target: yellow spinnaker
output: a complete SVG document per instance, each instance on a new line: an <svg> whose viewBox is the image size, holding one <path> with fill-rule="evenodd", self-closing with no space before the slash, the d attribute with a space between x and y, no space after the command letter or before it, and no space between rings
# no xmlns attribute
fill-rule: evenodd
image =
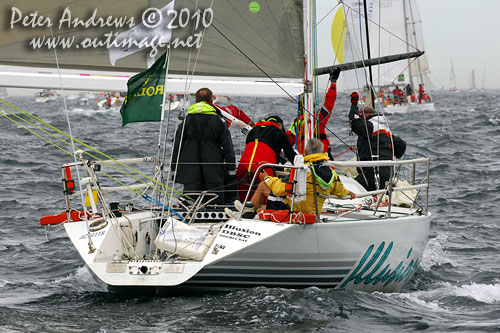
<svg viewBox="0 0 500 333"><path fill-rule="evenodd" d="M337 58L338 63L343 64L343 59L344 43L346 32L347 27L346 26L346 22L342 6L340 7L335 15L333 22L332 21L331 34L332 46Z"/></svg>

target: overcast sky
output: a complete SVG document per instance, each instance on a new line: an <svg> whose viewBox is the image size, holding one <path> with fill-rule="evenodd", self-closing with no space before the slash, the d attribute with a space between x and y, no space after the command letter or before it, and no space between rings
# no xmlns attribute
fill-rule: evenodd
<svg viewBox="0 0 500 333"><path fill-rule="evenodd" d="M431 78L438 89L442 86L448 90L450 83L451 58L455 69L456 82L459 89L469 88L471 71L475 69L476 87L481 88L483 84L483 71L485 76L484 84L485 88L500 88L500 28L500 0L477 0L473 1L459 0L419 0L423 24L424 46L429 62L430 69L432 73ZM338 0L319 0L317 9L318 19L322 17L337 4ZM328 51L320 48L320 66L331 65L322 61L323 57L331 57ZM320 33L318 37L320 46L322 40L328 40L329 36ZM330 26L333 19L333 12L326 20Z"/></svg>

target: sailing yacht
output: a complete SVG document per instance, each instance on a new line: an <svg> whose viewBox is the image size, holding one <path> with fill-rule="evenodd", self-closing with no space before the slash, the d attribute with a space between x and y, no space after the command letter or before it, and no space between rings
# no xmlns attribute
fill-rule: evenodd
<svg viewBox="0 0 500 333"><path fill-rule="evenodd" d="M371 53L371 57L378 57L424 49L421 18L418 5L415 0L404 0L400 1L384 0L377 1L367 0L368 30L364 22L363 2L347 1L341 10L341 14L336 15L332 27L332 31L345 31L337 36L332 32L332 44L338 59L340 63L358 60ZM415 111L435 111L434 105L426 91L424 96L419 96L419 85L427 87L429 68L426 54L415 59L410 59L406 62L391 63L373 67L373 75L369 75L363 67L345 74L344 89L350 92L359 91L370 99L368 86L372 86L379 93L374 103L380 105L380 110L387 113L403 113ZM368 80L369 76L373 76L373 83ZM366 44L370 40L369 50Z"/></svg>
<svg viewBox="0 0 500 333"><path fill-rule="evenodd" d="M451 66L450 71L450 92L455 93L459 91L456 87L456 82L454 69L452 60L450 59Z"/></svg>
<svg viewBox="0 0 500 333"><path fill-rule="evenodd" d="M470 75L470 91L477 91L475 75L475 73L474 69L472 69Z"/></svg>
<svg viewBox="0 0 500 333"><path fill-rule="evenodd" d="M45 103L49 101L54 101L58 99L58 95L54 92L49 89L45 89L41 92L35 93L35 102L40 103Z"/></svg>
<svg viewBox="0 0 500 333"><path fill-rule="evenodd" d="M486 91L485 86L485 78L486 70L484 65L483 70L483 77L481 91Z"/></svg>
<svg viewBox="0 0 500 333"><path fill-rule="evenodd" d="M301 288L311 286L368 291L397 292L407 285L419 266L427 241L431 219L428 207L430 159L422 158L405 160L365 161L336 160L328 163L339 170L343 168L392 166L391 181L370 193L352 178L342 175L341 180L346 187L357 194L356 199L328 197L323 209L311 217L286 211L283 219L272 219L246 218L240 210L235 218L226 216L223 205L212 203L217 193L203 192L197 201L177 191L168 170L170 156L147 157L115 159L71 136L69 162L60 164L63 192L60 213L43 217L39 221L45 228L63 226L82 261L96 279L112 289L145 288L238 288L259 286ZM133 28L122 28L124 35L163 36L171 42L164 66L163 85L145 89L143 96L162 92L163 103L152 105L161 115L160 121L176 122L183 113L169 111L165 102L167 93L188 95L207 85L218 95L280 97L294 98L304 93L305 105L311 110L315 100L315 17L313 2L280 0L248 4L247 0L154 1L156 17L179 14L179 21L155 26L148 18ZM150 62L150 49L109 50L105 48L71 49L58 53L57 64L48 52L28 52L21 41L29 41L32 37L28 29L20 29L15 36L5 36L1 46L8 52L0 52L0 64L27 59L38 66L57 66L63 69L91 68L103 72L124 71L124 76L81 76L65 73L0 76L0 84L57 87L61 83L70 89L126 92L128 76L144 71ZM109 0L104 2L93 2L101 16L140 17L151 1ZM293 201L305 198L305 176L310 168L299 158L287 168L297 179L290 194ZM74 16L86 17L90 9L69 0L52 0L45 15L56 15L67 6ZM99 37L99 29L76 28L54 32L55 36ZM174 47L175 41L183 40L187 43L198 38L200 48ZM406 184L396 181L402 167L411 177ZM159 135L159 147L168 148L172 133L170 137ZM151 176L136 168L135 164L150 164ZM124 176L116 186L107 186L105 181L118 181L116 176L110 177L110 172ZM18 4L23 13L30 8L26 1ZM304 123L313 125L306 111ZM59 135L70 136L50 126ZM164 31L168 25L177 27L169 31ZM290 110L290 118L295 117L295 110ZM120 193L128 193L119 200Z"/></svg>

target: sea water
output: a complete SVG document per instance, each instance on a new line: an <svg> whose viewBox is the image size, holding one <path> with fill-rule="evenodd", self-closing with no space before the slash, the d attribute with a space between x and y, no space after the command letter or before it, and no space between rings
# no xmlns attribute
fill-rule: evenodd
<svg viewBox="0 0 500 333"><path fill-rule="evenodd" d="M315 332L466 331L496 331L500 330L500 176L500 91L487 92L433 93L436 111L387 116L392 131L407 141L406 157L431 157L429 210L433 213L429 241L419 268L410 284L402 292L389 294L313 288L299 290L261 287L223 292L198 292L175 295L143 295L109 292L95 281L85 267L61 226L52 227L50 242L39 224L39 217L64 211L60 165L72 161L71 156L4 117L0 117L0 331L4 332L244 332L251 331L274 332ZM101 151L116 158L156 156L159 123L133 123L121 128L120 112L100 111L69 105L69 116L74 136ZM296 106L286 99L248 99L232 99L256 121L270 113L281 115L288 127L295 116ZM337 137L329 133L335 156L356 143L356 136L349 136L347 121L349 97L340 93L328 126ZM9 101L56 127L68 133L66 118L61 102L35 103L32 97L9 97ZM244 136L232 130L236 152L241 153ZM52 138L59 146L70 151L66 144ZM170 122L169 131L175 127L176 113ZM19 121L1 108L1 113ZM346 152L339 160L352 158ZM16 116L26 117L9 108ZM37 130L31 124L28 129Z"/></svg>

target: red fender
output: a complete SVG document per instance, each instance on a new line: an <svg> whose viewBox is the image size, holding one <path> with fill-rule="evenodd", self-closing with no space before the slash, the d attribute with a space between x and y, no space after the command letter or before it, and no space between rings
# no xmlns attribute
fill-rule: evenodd
<svg viewBox="0 0 500 333"><path fill-rule="evenodd" d="M262 220L266 220L271 221L274 210L262 210L257 213L257 215L258 219Z"/></svg>
<svg viewBox="0 0 500 333"><path fill-rule="evenodd" d="M62 212L62 213L54 215L50 215L44 216L40 218L40 225L52 225L67 222L67 214L66 212ZM84 211L76 211L74 210L70 212L71 220L77 222L75 221L79 221L83 220L84 216ZM89 217L91 214L87 213Z"/></svg>

